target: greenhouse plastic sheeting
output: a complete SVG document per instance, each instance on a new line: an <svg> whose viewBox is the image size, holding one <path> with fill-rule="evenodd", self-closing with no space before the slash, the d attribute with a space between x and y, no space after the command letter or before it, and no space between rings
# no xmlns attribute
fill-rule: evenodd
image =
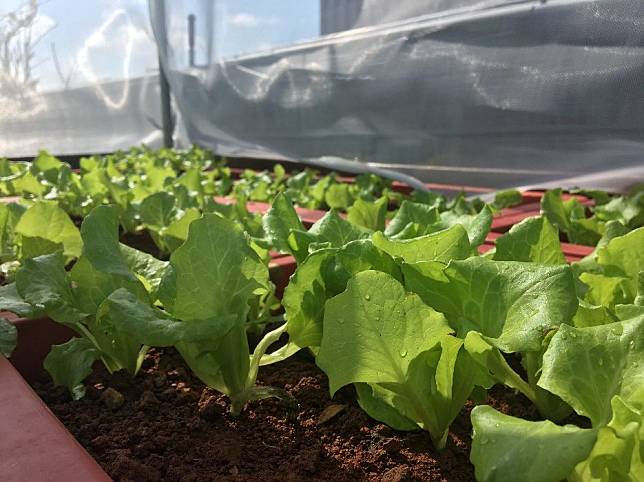
<svg viewBox="0 0 644 482"><path fill-rule="evenodd" d="M150 26L148 6L145 0L86 0L82 2L70 2L66 0L1 0L0 5L0 156L11 157L33 156L43 147L58 155L109 152L145 143L152 146L160 146L162 137L161 131L157 48Z"/></svg>
<svg viewBox="0 0 644 482"><path fill-rule="evenodd" d="M163 55L163 64L190 139L228 155L304 159L330 155L400 170L427 180L498 187L536 183L614 170L632 181L641 175L644 162L644 2L638 0L450 1L320 0L166 2L151 0L150 9L153 28ZM194 14L195 41L189 49L187 15Z"/></svg>

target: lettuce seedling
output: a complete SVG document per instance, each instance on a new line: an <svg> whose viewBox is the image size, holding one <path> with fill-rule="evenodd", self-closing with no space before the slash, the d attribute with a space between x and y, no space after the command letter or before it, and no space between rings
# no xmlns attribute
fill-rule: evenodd
<svg viewBox="0 0 644 482"><path fill-rule="evenodd" d="M314 224L309 231L305 231L299 218L290 201L283 195L277 195L271 208L262 219L267 238L279 251L293 254L300 264L309 254L318 249L331 247L340 248L349 242L369 237L373 232L380 233L380 238L392 241L414 239L444 231L457 225L465 229L469 237L468 244L471 249L470 255L484 241L490 229L492 221L492 211L485 205L478 214L464 214L460 210L439 212L437 207L405 201L386 228L385 223L386 206L384 197L372 203L358 200L349 210L347 221L334 210L327 212L324 217Z"/></svg>
<svg viewBox="0 0 644 482"><path fill-rule="evenodd" d="M534 403L545 416L558 419L569 413L570 408L537 386L544 341L549 333L561 324L570 322L577 309L577 299L574 295L574 281L570 267L566 265L545 266L532 263L505 261L493 261L478 256L463 260L452 260L447 266L434 262L420 262L402 265L407 289L419 295L424 302L446 316L458 337L464 339L465 348L475 360L488 369L496 380L520 391ZM504 359L503 353L520 353L528 376L527 383Z"/></svg>
<svg viewBox="0 0 644 482"><path fill-rule="evenodd" d="M262 364L273 363L280 360L280 353L285 355L302 348L309 348L316 354L322 338L325 303L328 299L343 292L350 278L360 272L368 270L382 271L402 282L402 272L396 259L412 261L425 259L446 261L453 258L459 259L468 257L471 251L467 233L462 226L457 225L444 231L410 240L389 240L379 232L373 233L372 238L352 241L339 248L324 248L310 254L299 266L285 290L282 303L285 309L288 325L289 343L280 351L264 358Z"/></svg>
<svg viewBox="0 0 644 482"><path fill-rule="evenodd" d="M13 312L22 316L34 317L44 314L53 320L72 328L79 335L63 345L54 346L45 361L45 367L56 384L67 386L74 398L81 398L85 392L82 381L91 371L92 363L100 359L111 373L124 368L132 375L136 374L148 348L133 340L129 334L102 320L101 316L106 298L118 288L126 288L141 300L150 300L145 285L153 287L159 271L165 269L165 265L138 251L121 246L118 241L118 221L116 208L112 206L101 206L94 209L85 219L81 227L82 253L70 271L65 270L66 259L61 251L24 260L23 264L16 274L16 283L3 287L0 296L0 309Z"/></svg>
<svg viewBox="0 0 644 482"><path fill-rule="evenodd" d="M471 459L476 469L476 476L479 481L498 481L511 480L520 472L522 480L533 481L567 480L572 481L604 480L635 481L644 479L644 460L642 442L644 435L644 314L628 320L587 328L578 328L562 325L553 337L543 357L543 372L538 385L569 403L577 413L590 419L591 428L583 428L572 425L559 426L549 422L528 421L502 414L488 406L475 407L471 415L474 431Z"/></svg>
<svg viewBox="0 0 644 482"><path fill-rule="evenodd" d="M375 271L363 271L349 280L346 291L326 301L324 320L324 330L317 363L328 375L332 395L341 387L351 383L357 384L360 405L371 416L396 428L408 430L420 427L429 432L436 447L440 449L445 446L449 425L457 415L477 383L487 384L487 377L462 349L462 341L451 336L452 331L444 316L423 303L417 295L406 292L402 284L388 274Z"/></svg>
<svg viewBox="0 0 644 482"><path fill-rule="evenodd" d="M354 224L344 219L333 209L329 211L306 232L292 204L284 194L280 194L275 199L272 206L262 219L263 225L267 240L279 251L291 253L296 259L298 263L302 263L310 253L323 248L340 248L352 241L369 237L369 231Z"/></svg>
<svg viewBox="0 0 644 482"><path fill-rule="evenodd" d="M497 191L495 195L494 199L491 205L495 210L499 210L521 204L523 197L520 191L516 189L507 189L505 190Z"/></svg>
<svg viewBox="0 0 644 482"><path fill-rule="evenodd" d="M247 401L271 397L285 397L285 392L276 388L259 386L255 384L261 358L269 347L287 329L285 324L266 334L250 355L246 332L250 305L271 289L268 268L253 249L241 227L217 214L206 214L201 218L192 222L186 242L172 253L168 267L159 283L158 298L164 310L144 302L126 289L117 290L108 299L99 319L116 326L141 344L156 346L175 346L193 371L204 383L228 396L231 401L231 413L238 415Z"/></svg>
<svg viewBox="0 0 644 482"><path fill-rule="evenodd" d="M594 217L586 218L586 208L577 198L563 199L561 189L554 189L546 192L541 200L541 211L548 220L561 231L566 233L569 241L573 243L594 246L601 238L604 227L604 223L593 216Z"/></svg>
<svg viewBox="0 0 644 482"><path fill-rule="evenodd" d="M190 207L184 210L179 207L175 196L167 192L159 192L150 195L141 201L138 209L142 225L149 231L154 242L161 252L165 254L171 253L183 243L187 237L190 223L201 216L201 211L196 207Z"/></svg>
<svg viewBox="0 0 644 482"><path fill-rule="evenodd" d="M381 231L385 229L385 222L389 200L384 196L372 202L361 199L357 199L347 210L347 217L348 221L362 228L372 231Z"/></svg>
<svg viewBox="0 0 644 482"><path fill-rule="evenodd" d="M602 306L614 312L617 305L630 304L634 303L638 293L639 276L644 270L644 226L622 235L613 237L601 245L588 257L572 266L581 282L585 285L586 291L582 296L584 300L592 305Z"/></svg>
<svg viewBox="0 0 644 482"><path fill-rule="evenodd" d="M437 206L427 204L417 203L406 200L404 200L396 213L384 231L385 236L393 239L397 238L406 239L412 237L416 237L425 227L437 223L440 219L440 212Z"/></svg>

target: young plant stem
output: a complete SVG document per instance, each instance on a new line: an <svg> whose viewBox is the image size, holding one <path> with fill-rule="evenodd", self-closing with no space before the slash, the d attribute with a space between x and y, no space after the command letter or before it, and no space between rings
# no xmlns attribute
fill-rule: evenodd
<svg viewBox="0 0 644 482"><path fill-rule="evenodd" d="M493 375L502 383L518 390L528 398L532 402L536 405L537 403L537 396L535 391L532 386L521 378L509 365L501 353L497 351L496 362L491 368Z"/></svg>
<svg viewBox="0 0 644 482"><path fill-rule="evenodd" d="M285 322L284 324L270 332L266 333L257 345L251 357L249 371L247 381L247 388L254 387L260 363L262 357L270 346L280 338L287 328L287 324Z"/></svg>
<svg viewBox="0 0 644 482"><path fill-rule="evenodd" d="M233 416L238 416L247 402L252 399L258 399L254 392L256 380L260 363L262 357L270 346L279 339L282 334L286 331L287 325L284 324L273 331L266 333L257 345L253 353L250 358L250 363L245 385L245 389L240 393L235 396L231 396L231 401L230 414ZM265 396L274 396L272 393Z"/></svg>
<svg viewBox="0 0 644 482"><path fill-rule="evenodd" d="M116 361L107 353L101 348L101 346L94 336L87 328L84 324L79 322L80 323L76 323L72 326L74 330L76 330L78 334L85 337L90 340L95 347L100 353L100 358L105 366L109 373L114 373L122 368L120 364Z"/></svg>

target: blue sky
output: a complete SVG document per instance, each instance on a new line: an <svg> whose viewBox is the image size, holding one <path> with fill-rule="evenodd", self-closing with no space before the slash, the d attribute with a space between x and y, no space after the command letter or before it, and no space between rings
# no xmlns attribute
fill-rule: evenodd
<svg viewBox="0 0 644 482"><path fill-rule="evenodd" d="M138 76L156 69L156 52L149 27L147 0L42 0L34 29L34 37L41 37L36 49L35 73L40 80L40 90L56 90L61 88L68 77L71 86L94 82ZM217 57L224 58L286 45L319 36L319 0L216 0L214 45ZM174 0L169 3L169 33L179 66L187 63L187 14L197 14L197 63L204 63L206 56L204 29L204 6L208 0ZM0 0L0 14L10 11L25 3L25 0ZM61 72L57 73L52 57L52 44L55 48Z"/></svg>
<svg viewBox="0 0 644 482"><path fill-rule="evenodd" d="M220 2L215 12L215 22L217 33L218 55L224 58L240 54L291 44L296 42L313 38L319 35L319 0L238 0L234 1ZM184 7L186 12L190 9ZM192 2L183 2L187 4Z"/></svg>

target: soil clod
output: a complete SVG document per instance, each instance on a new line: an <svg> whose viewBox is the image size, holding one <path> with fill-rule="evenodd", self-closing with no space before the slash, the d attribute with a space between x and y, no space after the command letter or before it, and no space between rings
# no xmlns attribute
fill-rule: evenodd
<svg viewBox="0 0 644 482"><path fill-rule="evenodd" d="M117 410L124 404L125 400L123 395L118 391L113 388L109 387L102 394L100 398L101 402L106 406L112 410Z"/></svg>

